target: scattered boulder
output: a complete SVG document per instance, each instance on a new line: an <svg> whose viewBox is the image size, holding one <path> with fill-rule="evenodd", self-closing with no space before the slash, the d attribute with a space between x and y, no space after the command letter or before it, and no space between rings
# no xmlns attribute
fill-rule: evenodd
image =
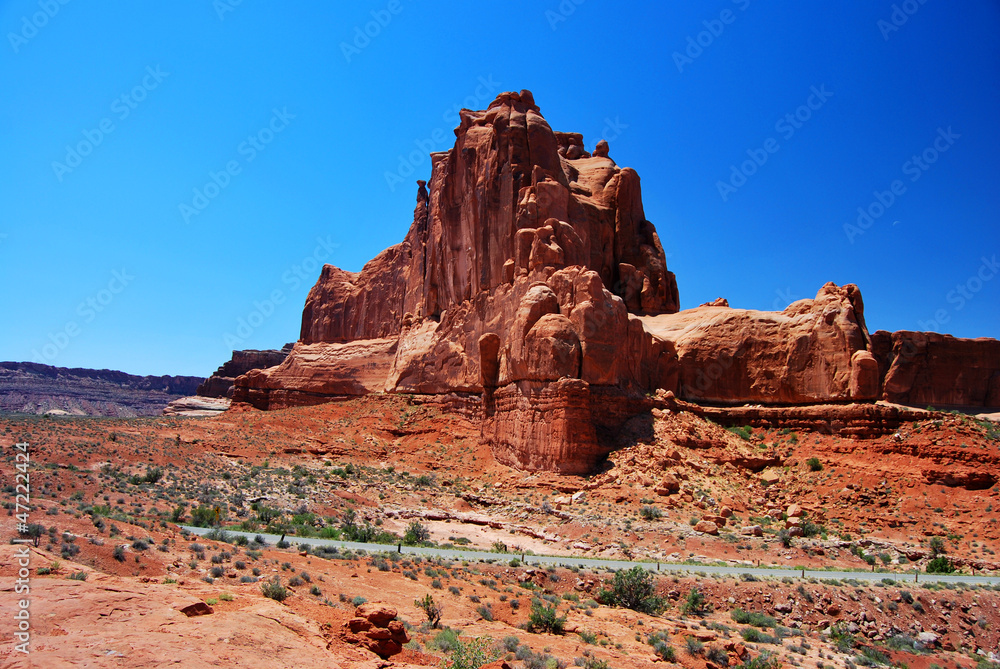
<svg viewBox="0 0 1000 669"><path fill-rule="evenodd" d="M694 525L694 530L697 532L713 535L719 535L719 528L713 521L703 520Z"/></svg>

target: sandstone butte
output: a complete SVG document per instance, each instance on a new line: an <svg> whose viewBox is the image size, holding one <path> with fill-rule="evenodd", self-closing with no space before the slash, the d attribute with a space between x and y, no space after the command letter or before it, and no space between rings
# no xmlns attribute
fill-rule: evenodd
<svg viewBox="0 0 1000 669"><path fill-rule="evenodd" d="M404 241L383 251L356 274L326 264L305 302L299 339L280 365L248 371L234 380L233 401L268 410L378 392L435 396L480 419L482 436L499 462L524 469L576 474L588 472L617 445L618 434L648 425L657 398L707 405L764 405L867 404L875 411L875 401L938 407L1000 407L1000 340L960 339L935 333L867 331L861 292L856 285L822 285L814 299L798 300L779 313L730 308L724 300L679 312L678 288L653 225L644 215L639 174L614 163L605 140L586 152L581 134L552 131L528 91L501 93L485 111L462 110L453 149L433 154L430 182L419 181L413 221Z"/></svg>

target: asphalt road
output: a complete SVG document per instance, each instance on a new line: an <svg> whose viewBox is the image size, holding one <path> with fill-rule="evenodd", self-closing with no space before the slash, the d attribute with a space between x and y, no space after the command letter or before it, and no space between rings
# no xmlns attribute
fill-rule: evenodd
<svg viewBox="0 0 1000 669"><path fill-rule="evenodd" d="M859 581L879 581L888 578L901 582L914 582L915 573L897 572L835 571L779 568L758 568L746 566L724 566L677 563L636 562L620 560L608 560L567 556L529 555L524 556L526 564L541 566L574 566L592 568L626 569L639 566L652 571L715 574L734 576L749 574L758 577L778 577L832 579L855 579ZM369 552L391 552L396 551L406 554L443 557L457 560L480 561L506 561L520 556L516 554L413 546L395 546L383 544L360 543L318 538L300 537L290 535L285 538L293 547L304 543L313 546L335 546L342 549L363 550ZM963 583L969 584L994 585L1000 584L1000 577L921 573L916 578L920 582ZM251 540L259 534L271 545L276 544L281 537L271 534L225 530L230 536L242 535ZM207 535L212 529L181 525L181 527L199 536Z"/></svg>

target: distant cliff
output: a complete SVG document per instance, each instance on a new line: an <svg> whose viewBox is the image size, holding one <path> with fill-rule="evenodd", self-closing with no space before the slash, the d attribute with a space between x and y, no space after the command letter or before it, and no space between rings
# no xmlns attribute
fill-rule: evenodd
<svg viewBox="0 0 1000 669"><path fill-rule="evenodd" d="M137 376L118 371L75 368L64 368L28 362L0 362L0 412L39 414L50 412L85 416L111 416L122 417L159 415L167 404L177 398L194 394L203 378L190 376Z"/></svg>

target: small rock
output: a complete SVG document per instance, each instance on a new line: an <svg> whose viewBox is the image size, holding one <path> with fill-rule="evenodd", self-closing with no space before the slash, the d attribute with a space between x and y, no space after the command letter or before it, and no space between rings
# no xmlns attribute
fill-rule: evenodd
<svg viewBox="0 0 1000 669"><path fill-rule="evenodd" d="M214 610L213 608L204 602L196 602L180 609L180 612L184 613L186 616L190 617L213 614Z"/></svg>

